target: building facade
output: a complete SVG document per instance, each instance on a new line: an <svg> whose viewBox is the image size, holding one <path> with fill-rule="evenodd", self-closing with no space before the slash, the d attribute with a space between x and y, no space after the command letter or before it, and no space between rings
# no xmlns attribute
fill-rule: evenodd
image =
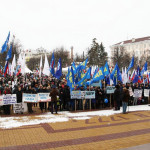
<svg viewBox="0 0 150 150"><path fill-rule="evenodd" d="M128 40L121 42L120 42L111 46L110 47L111 51L111 55L112 57L114 53L116 48L120 48L123 47L125 51L129 53L131 56L135 55L133 56L138 57L138 60L140 60L142 56L149 57L150 55L150 36L147 37L139 38L134 39L136 38L130 39L132 40Z"/></svg>

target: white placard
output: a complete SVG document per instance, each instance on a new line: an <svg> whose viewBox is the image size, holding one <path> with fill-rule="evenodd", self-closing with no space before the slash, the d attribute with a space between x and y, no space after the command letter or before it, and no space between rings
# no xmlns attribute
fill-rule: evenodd
<svg viewBox="0 0 150 150"><path fill-rule="evenodd" d="M38 93L38 102L50 102L51 101L51 97L49 97L49 94L51 93Z"/></svg>
<svg viewBox="0 0 150 150"><path fill-rule="evenodd" d="M109 94L113 94L115 90L115 86L107 86L106 89L106 93Z"/></svg>
<svg viewBox="0 0 150 150"><path fill-rule="evenodd" d="M149 89L144 89L144 97L149 97Z"/></svg>
<svg viewBox="0 0 150 150"><path fill-rule="evenodd" d="M85 99L95 99L95 91L85 91Z"/></svg>
<svg viewBox="0 0 150 150"><path fill-rule="evenodd" d="M3 95L3 105L16 104L17 103L16 98L16 94L5 94L7 95Z"/></svg>
<svg viewBox="0 0 150 150"><path fill-rule="evenodd" d="M71 91L71 99L81 99L81 91Z"/></svg>
<svg viewBox="0 0 150 150"><path fill-rule="evenodd" d="M27 112L27 103L16 103L18 104L14 104L13 107L14 113L22 113Z"/></svg>
<svg viewBox="0 0 150 150"><path fill-rule="evenodd" d="M141 97L142 97L142 90L138 89L134 89L134 93L133 97L138 97L136 98Z"/></svg>
<svg viewBox="0 0 150 150"><path fill-rule="evenodd" d="M27 102L36 103L38 102L37 98L37 94L33 94L23 93L23 102Z"/></svg>

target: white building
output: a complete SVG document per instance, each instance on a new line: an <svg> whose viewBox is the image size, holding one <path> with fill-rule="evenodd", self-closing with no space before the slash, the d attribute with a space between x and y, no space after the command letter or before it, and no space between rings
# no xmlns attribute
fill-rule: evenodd
<svg viewBox="0 0 150 150"><path fill-rule="evenodd" d="M125 40L127 41L120 42L111 46L110 47L111 51L111 55L112 57L115 50L118 46L119 49L121 46L124 47L125 51L126 49L126 52L130 53L131 56L133 56L133 55L137 57L138 57L139 61L140 60L142 56L146 56L146 57L150 56L150 36L146 37L138 38L136 39L134 38L130 40Z"/></svg>
<svg viewBox="0 0 150 150"><path fill-rule="evenodd" d="M30 58L37 57L41 57L39 56L46 54L44 53L49 54L51 53L49 52L48 52L43 48L41 47L35 50L30 50L32 49L26 50L24 50L20 53L24 54L25 52L25 57L26 61L29 61Z"/></svg>

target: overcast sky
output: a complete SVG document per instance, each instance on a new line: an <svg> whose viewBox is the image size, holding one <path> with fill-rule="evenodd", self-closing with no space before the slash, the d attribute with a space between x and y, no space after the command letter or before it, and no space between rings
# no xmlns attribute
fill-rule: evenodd
<svg viewBox="0 0 150 150"><path fill-rule="evenodd" d="M103 43L109 53L109 46L118 42L129 39L147 36L150 36L150 0L0 0L0 45L1 47L6 38L9 31L16 36L17 39L19 39L24 49L36 49L42 46L43 47L48 50L51 51L57 47L63 46L68 49L72 46L74 47L74 51L81 54L84 50L86 52L87 47L90 47L93 38L97 38L97 42L103 42Z"/></svg>

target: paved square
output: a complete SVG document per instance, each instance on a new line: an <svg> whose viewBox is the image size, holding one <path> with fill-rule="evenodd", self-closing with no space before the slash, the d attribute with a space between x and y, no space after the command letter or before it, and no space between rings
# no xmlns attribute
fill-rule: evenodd
<svg viewBox="0 0 150 150"><path fill-rule="evenodd" d="M0 138L1 136L0 145L0 150L44 150L51 149L62 150L71 149L69 150L76 149L102 149L100 150L107 149L112 149L112 150L130 147L142 144L150 143L150 111L140 111L138 112L133 112L126 114L119 114L108 116L93 116L92 118L83 120L77 120L71 119L66 122L48 123L44 123L36 125L24 126L16 128L4 129L0 129ZM34 118L34 116L30 116L30 118Z"/></svg>

